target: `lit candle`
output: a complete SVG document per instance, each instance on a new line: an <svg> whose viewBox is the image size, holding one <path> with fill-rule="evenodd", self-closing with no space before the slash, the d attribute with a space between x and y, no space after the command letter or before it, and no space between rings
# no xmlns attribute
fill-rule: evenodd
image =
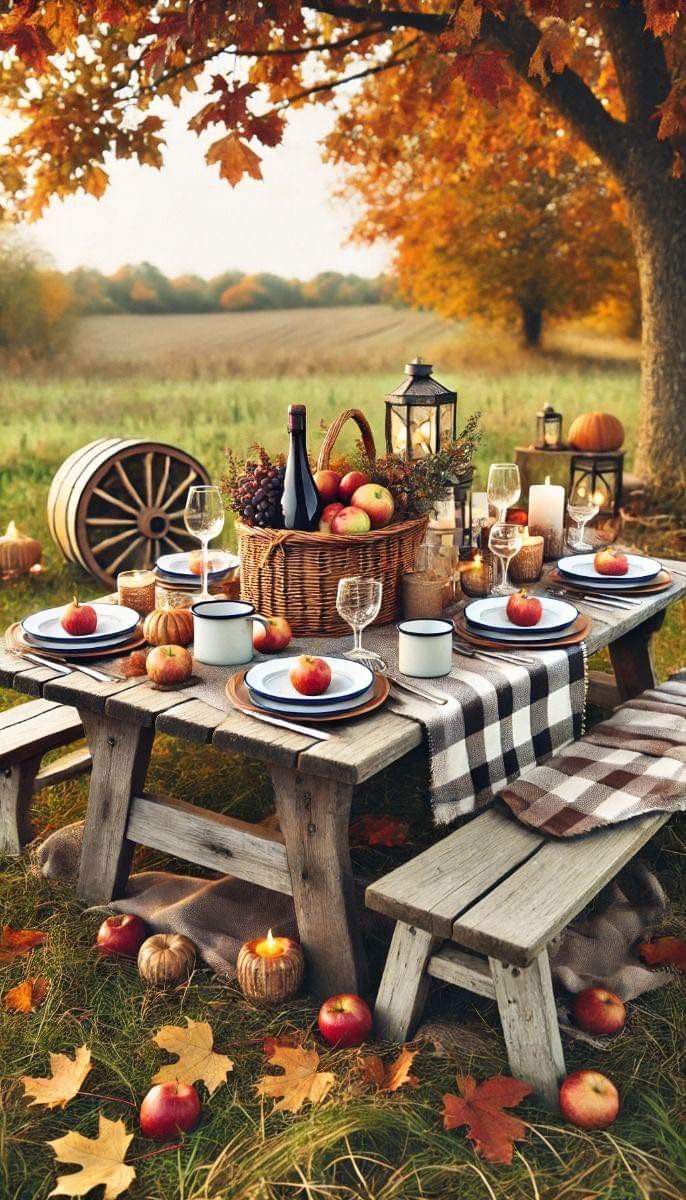
<svg viewBox="0 0 686 1200"><path fill-rule="evenodd" d="M155 609L155 574L150 570L133 570L120 573L117 577L117 588L119 603L134 610L142 616L147 615Z"/></svg>
<svg viewBox="0 0 686 1200"><path fill-rule="evenodd" d="M473 558L467 558L460 563L460 571L459 575L462 592L469 597L486 597L489 593L491 581L491 573L490 564L484 560L484 555L480 552L476 552Z"/></svg>
<svg viewBox="0 0 686 1200"><path fill-rule="evenodd" d="M529 492L529 531L531 535L541 535L544 539L544 557L546 561L559 558L563 552L564 532L565 488L558 485L551 485L547 475L545 484L536 484L531 486Z"/></svg>
<svg viewBox="0 0 686 1200"><path fill-rule="evenodd" d="M302 984L304 973L304 957L300 943L286 937L274 937L271 928L265 938L251 940L241 947L236 964L237 980L245 996L254 1001L265 1004L278 1004L294 996Z"/></svg>

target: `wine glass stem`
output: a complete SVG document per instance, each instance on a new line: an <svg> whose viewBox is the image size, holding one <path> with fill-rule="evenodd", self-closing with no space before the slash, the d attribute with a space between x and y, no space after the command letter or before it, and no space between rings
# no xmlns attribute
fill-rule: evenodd
<svg viewBox="0 0 686 1200"><path fill-rule="evenodd" d="M510 558L505 557L503 560L502 585L504 589L508 586L508 575L510 562Z"/></svg>
<svg viewBox="0 0 686 1200"><path fill-rule="evenodd" d="M201 587L202 599L209 599L208 584L208 539L201 539L202 567L202 583Z"/></svg>
<svg viewBox="0 0 686 1200"><path fill-rule="evenodd" d="M362 634L363 626L353 626L354 640L354 644L353 649L356 651L362 651Z"/></svg>

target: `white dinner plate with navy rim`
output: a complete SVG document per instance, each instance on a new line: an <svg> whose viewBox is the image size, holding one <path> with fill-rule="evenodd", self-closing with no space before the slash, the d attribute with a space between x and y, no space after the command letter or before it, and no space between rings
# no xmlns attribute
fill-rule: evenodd
<svg viewBox="0 0 686 1200"><path fill-rule="evenodd" d="M629 565L628 573L621 576L604 575L598 572L593 564L595 555L591 553L564 557L559 560L557 565L560 573L570 578L588 585L599 585L605 588L619 588L648 582L656 577L662 569L662 564L656 559L630 553L626 555Z"/></svg>
<svg viewBox="0 0 686 1200"><path fill-rule="evenodd" d="M129 632L102 639L84 646L71 643L65 646L65 642L56 642L49 639L36 638L30 634L24 633L27 643L39 650L43 649L47 651L67 653L71 654L86 653L90 654L100 649L105 650L130 641L132 634Z"/></svg>
<svg viewBox="0 0 686 1200"><path fill-rule="evenodd" d="M332 703L312 704L306 709L309 716L326 715L343 712L353 712L373 697L374 693L374 685L359 696L354 698ZM302 716L302 709L294 708L292 703L282 703L261 697L249 690L250 698L256 707L285 716ZM312 700L321 700L323 697L313 697Z"/></svg>
<svg viewBox="0 0 686 1200"><path fill-rule="evenodd" d="M132 609L124 606L94 601L90 606L95 609L97 617L96 631L87 635L71 635L64 630L61 624L61 618L67 605L45 610L27 617L20 623L25 634L44 643L48 641L55 647L93 647L118 635L129 636L134 630L140 619L139 614Z"/></svg>
<svg viewBox="0 0 686 1200"><path fill-rule="evenodd" d="M156 567L161 574L168 578L193 582L198 580L200 576L189 570L190 551L161 555L156 562ZM226 575L229 571L239 566L240 559L234 554L225 551L209 550L209 556L211 560L221 559L222 567L208 571L208 577L212 579L219 579Z"/></svg>
<svg viewBox="0 0 686 1200"><path fill-rule="evenodd" d="M474 600L467 605L464 611L465 618L469 626L476 630L499 635L504 633L537 638L560 633L569 628L578 617L580 611L568 601L539 596L542 606L542 613L539 622L532 626L520 626L513 623L507 615L506 609L510 597L504 596Z"/></svg>
<svg viewBox="0 0 686 1200"><path fill-rule="evenodd" d="M330 656L322 656L331 669L332 677L326 692L316 696L306 696L297 691L290 682L289 675L291 668L297 663L299 655L257 663L246 672L245 684L260 701L269 700L287 704L291 707L310 709L313 705L326 706L348 700L358 700L374 683L374 673L363 664L352 660Z"/></svg>

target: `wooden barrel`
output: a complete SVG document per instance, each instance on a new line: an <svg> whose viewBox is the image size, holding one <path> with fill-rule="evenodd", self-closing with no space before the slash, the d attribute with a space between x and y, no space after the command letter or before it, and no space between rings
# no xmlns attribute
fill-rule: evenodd
<svg viewBox="0 0 686 1200"><path fill-rule="evenodd" d="M114 587L117 571L152 566L161 553L186 550L197 546L197 541L188 534L182 521L187 489L194 484L205 484L210 481L208 472L195 458L176 448L163 443L117 437L99 439L77 450L62 463L51 484L47 505L48 525L54 541L68 560L77 563L109 587Z"/></svg>

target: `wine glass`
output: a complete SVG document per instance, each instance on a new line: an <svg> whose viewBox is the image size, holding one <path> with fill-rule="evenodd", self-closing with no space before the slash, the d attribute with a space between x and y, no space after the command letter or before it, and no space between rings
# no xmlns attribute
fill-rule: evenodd
<svg viewBox="0 0 686 1200"><path fill-rule="evenodd" d="M570 526L569 537L570 546L577 551L588 551L593 550L593 545L585 539L584 533L587 522L598 514L601 496L597 493L591 493L585 480L581 480L575 486L568 498L567 511L571 521L576 525L574 531Z"/></svg>
<svg viewBox="0 0 686 1200"><path fill-rule="evenodd" d="M516 589L508 583L508 573L510 560L521 550L523 537L521 525L498 522L491 527L489 538L489 548L502 564L502 581L491 590L493 595L504 596L512 594Z"/></svg>
<svg viewBox="0 0 686 1200"><path fill-rule="evenodd" d="M360 661L371 660L380 664L384 661L375 652L362 649L362 630L374 620L380 611L382 596L382 583L376 580L359 576L340 578L337 589L336 608L341 618L353 628L354 644L351 650L344 652L344 657Z"/></svg>
<svg viewBox="0 0 686 1200"><path fill-rule="evenodd" d="M497 520L502 523L506 520L507 509L516 503L521 493L521 483L519 469L515 463L495 463L490 466L487 487L487 494L488 502L497 510Z"/></svg>
<svg viewBox="0 0 686 1200"><path fill-rule="evenodd" d="M200 600L208 600L212 598L208 590L208 543L223 531L225 517L223 500L219 488L213 485L200 485L189 488L184 513L184 522L189 533L200 541L202 553L202 575Z"/></svg>

